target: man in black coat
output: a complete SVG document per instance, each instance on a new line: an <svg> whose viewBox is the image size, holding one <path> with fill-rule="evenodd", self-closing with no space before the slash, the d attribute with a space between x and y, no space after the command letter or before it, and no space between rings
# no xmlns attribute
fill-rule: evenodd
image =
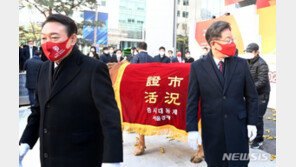
<svg viewBox="0 0 296 167"><path fill-rule="evenodd" d="M34 45L34 41L30 40L32 41L29 41L28 46L24 47L23 50L24 63L27 59L33 58L34 54L35 51L39 49L35 46Z"/></svg>
<svg viewBox="0 0 296 167"><path fill-rule="evenodd" d="M252 141L256 136L256 129L258 106L258 97L254 83L246 60L234 56L236 49L231 32L230 24L223 21L216 21L207 29L206 36L207 41L211 47L211 51L207 55L207 56L192 63L190 71L188 91L188 96L186 116L186 129L188 132L188 142L191 147L197 149L197 140L201 143L197 122L198 122L198 115L197 113L200 100L201 112L202 136L205 157L208 167L244 167L248 166L249 140Z"/></svg>
<svg viewBox="0 0 296 167"><path fill-rule="evenodd" d="M34 54L33 58L27 60L24 65L24 69L26 70L26 88L28 89L30 104L33 105L34 105L35 101L34 97L34 93L37 81L37 77L39 69L43 62L40 57L41 57L41 52L40 50L36 50L34 53Z"/></svg>
<svg viewBox="0 0 296 167"><path fill-rule="evenodd" d="M25 68L23 68L25 62L24 59L23 53L23 49L20 45L19 47L19 71L21 71Z"/></svg>
<svg viewBox="0 0 296 167"><path fill-rule="evenodd" d="M185 54L185 63L190 63L194 62L194 58L191 57L191 55L190 51L187 51Z"/></svg>
<svg viewBox="0 0 296 167"><path fill-rule="evenodd" d="M111 166L118 167L123 160L122 135L120 119L120 114L115 100L111 81L107 67L105 64L84 55L79 51L76 45L77 37L77 27L74 21L65 15L53 14L48 17L42 26L41 43L46 56L52 61L45 61L39 71L36 90L36 103L31 109L32 112L28 119L28 123L20 140L20 163L27 151L28 147L32 149L39 137L40 139L40 158L42 167L94 167L101 166L102 162L107 163Z"/></svg>
<svg viewBox="0 0 296 167"><path fill-rule="evenodd" d="M101 55L99 60L104 63L106 64L110 62L111 60L111 56L109 52L109 48L108 47L104 47L103 50L103 54Z"/></svg>
<svg viewBox="0 0 296 167"><path fill-rule="evenodd" d="M151 63L153 62L153 58L148 54L146 50L147 50L147 44L145 42L142 42L138 43L138 49L136 49L140 52L136 55L133 55L135 56L131 59L131 63Z"/></svg>
<svg viewBox="0 0 296 167"><path fill-rule="evenodd" d="M256 43L252 43L248 45L246 50L246 54L250 54L251 58L251 59L248 60L249 65L251 74L254 80L257 92L258 92L259 102L258 122L256 126L257 128L258 133L251 146L253 148L258 148L263 145L263 138L264 126L263 117L266 112L267 106L269 101L270 89L270 84L268 75L269 71L269 69L267 63L260 57L259 52L259 47Z"/></svg>
<svg viewBox="0 0 296 167"><path fill-rule="evenodd" d="M122 51L120 49L116 49L118 50L115 50L115 54L112 55L110 62L113 63L118 63L122 61L127 59L127 57L125 57L122 55Z"/></svg>
<svg viewBox="0 0 296 167"><path fill-rule="evenodd" d="M171 62L170 58L168 58L165 54L165 49L162 45L159 49L159 54L155 56L154 57L154 62L165 63L170 63Z"/></svg>

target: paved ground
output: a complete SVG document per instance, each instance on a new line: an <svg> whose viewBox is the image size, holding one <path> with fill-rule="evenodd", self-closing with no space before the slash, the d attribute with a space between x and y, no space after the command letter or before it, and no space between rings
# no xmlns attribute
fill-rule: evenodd
<svg viewBox="0 0 296 167"><path fill-rule="evenodd" d="M176 167L180 166L185 167L205 167L207 166L205 162L198 164L194 164L189 161L194 152L187 144L175 140L171 141L165 136L146 136L146 144L147 148L145 154L141 156L134 156L133 152L135 148L134 145L137 134L135 133L128 133L124 132L123 135L124 141L123 145L124 149L124 162L120 165L123 167L153 167ZM256 155L268 157L268 159L262 160L251 160L249 167L276 167L276 159L272 161L270 159L270 154L262 150L258 149L250 149L250 152ZM39 156L39 141L33 149L28 152L23 162L23 167L40 167ZM19 134L21 135L23 131L26 124L26 120L29 114L30 114L30 110L27 110L26 107L21 107L19 113L20 120L19 123ZM263 149L271 153L275 152L275 141L273 140L271 141L267 140L263 146ZM275 121L264 121L267 122L266 127L271 129L271 134L275 136L275 127ZM160 147L164 148L164 153L160 152ZM266 115L267 116L274 114L268 111ZM269 146L269 144L274 145L274 146Z"/></svg>

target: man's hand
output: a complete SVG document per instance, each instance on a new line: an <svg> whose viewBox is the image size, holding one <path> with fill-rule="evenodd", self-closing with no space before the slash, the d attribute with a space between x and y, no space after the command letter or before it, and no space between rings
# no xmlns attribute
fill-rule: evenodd
<svg viewBox="0 0 296 167"><path fill-rule="evenodd" d="M248 134L249 140L250 142L254 140L256 138L257 134L257 129L255 125L247 125Z"/></svg>
<svg viewBox="0 0 296 167"><path fill-rule="evenodd" d="M120 163L104 163L103 162L102 167L120 167Z"/></svg>
<svg viewBox="0 0 296 167"><path fill-rule="evenodd" d="M19 148L19 163L20 167L22 166L22 161L24 157L30 148L30 146L26 143L24 143L20 145Z"/></svg>
<svg viewBox="0 0 296 167"><path fill-rule="evenodd" d="M192 131L188 132L188 142L189 146L195 150L197 150L197 141L200 146L202 144L202 140L200 135L198 131Z"/></svg>

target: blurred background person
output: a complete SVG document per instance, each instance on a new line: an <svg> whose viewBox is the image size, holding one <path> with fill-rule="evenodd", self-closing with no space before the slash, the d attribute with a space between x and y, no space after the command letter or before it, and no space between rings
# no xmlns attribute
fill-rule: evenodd
<svg viewBox="0 0 296 167"><path fill-rule="evenodd" d="M30 40L27 46L24 46L23 51L23 57L22 61L24 62L28 59L32 58L34 56L34 52L39 49L35 46L34 45L34 41L32 40ZM22 70L24 70L23 68Z"/></svg>
<svg viewBox="0 0 296 167"><path fill-rule="evenodd" d="M116 50L114 55L112 55L110 62L114 63L118 63L122 61L128 59L122 55L122 51L119 49L118 49Z"/></svg>
<svg viewBox="0 0 296 167"><path fill-rule="evenodd" d="M87 56L94 58L99 60L99 56L96 51L96 47L95 46L91 46L90 51Z"/></svg>
<svg viewBox="0 0 296 167"><path fill-rule="evenodd" d="M171 63L170 58L168 58L165 54L165 47L161 46L159 49L159 54L155 56L154 56L153 60L154 58L154 62L165 63L170 63L170 61Z"/></svg>
<svg viewBox="0 0 296 167"><path fill-rule="evenodd" d="M147 53L147 46L146 42L140 42L139 44L138 42L138 47L137 49L139 53L135 55L134 56L131 61L131 63L149 63L153 62L153 58Z"/></svg>
<svg viewBox="0 0 296 167"><path fill-rule="evenodd" d="M202 55L199 57L201 58L205 57L208 53L209 52L209 48L205 46L206 47L203 47L202 51Z"/></svg>
<svg viewBox="0 0 296 167"><path fill-rule="evenodd" d="M111 55L109 53L109 48L107 47L103 47L103 53L100 57L100 61L106 64L110 62L111 60Z"/></svg>
<svg viewBox="0 0 296 167"><path fill-rule="evenodd" d="M28 89L30 105L34 105L35 103L35 101L34 94L37 81L37 77L39 69L41 66L43 62L41 59L41 54L43 53L39 50L35 50L33 57L27 60L24 65L24 69L26 70L26 88Z"/></svg>
<svg viewBox="0 0 296 167"><path fill-rule="evenodd" d="M252 43L247 46L247 48L245 51L248 56L249 57L248 62L250 69L250 71L254 81L258 95L259 102L257 103L259 104L258 121L256 125L257 129L257 135L253 142L251 146L253 148L258 148L263 145L263 137L264 127L263 116L265 115L267 107L269 101L270 89L270 84L268 75L269 71L269 68L267 64L259 55L259 47L256 43Z"/></svg>
<svg viewBox="0 0 296 167"><path fill-rule="evenodd" d="M194 58L191 57L190 51L187 51L185 54L185 63L190 63L194 62Z"/></svg>

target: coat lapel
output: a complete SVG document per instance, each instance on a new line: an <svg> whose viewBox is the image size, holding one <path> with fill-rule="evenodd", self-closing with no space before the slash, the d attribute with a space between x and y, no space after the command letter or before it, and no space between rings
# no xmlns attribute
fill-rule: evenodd
<svg viewBox="0 0 296 167"><path fill-rule="evenodd" d="M225 85L223 91L223 95L227 90L228 88L234 72L236 68L237 62L237 60L231 57L227 58L225 58Z"/></svg>
<svg viewBox="0 0 296 167"><path fill-rule="evenodd" d="M207 63L203 64L202 64L204 69L210 77L217 85L221 91L222 93L223 89L223 88L219 78L216 72L214 71L217 71L213 65L212 61L211 60L211 56L213 55L209 54L204 58L206 59L205 62Z"/></svg>
<svg viewBox="0 0 296 167"><path fill-rule="evenodd" d="M59 65L62 65L60 70L59 72L59 76L58 76L56 81L51 90L50 95L48 99L48 101L50 100L66 86L75 78L80 71L79 60L79 50L78 53L74 51L74 53L73 55L69 55L68 59L62 60L66 62L63 62Z"/></svg>

